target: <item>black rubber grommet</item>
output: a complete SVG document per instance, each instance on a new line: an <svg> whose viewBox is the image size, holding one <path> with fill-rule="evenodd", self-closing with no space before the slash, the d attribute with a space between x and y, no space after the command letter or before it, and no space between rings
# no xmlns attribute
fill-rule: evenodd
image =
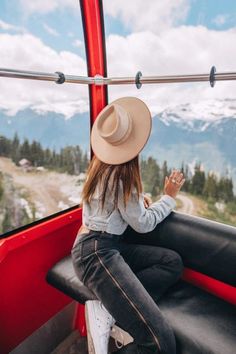
<svg viewBox="0 0 236 354"><path fill-rule="evenodd" d="M215 76L216 70L215 66L212 66L210 73L209 79L210 83L210 86L213 88L215 84Z"/></svg>
<svg viewBox="0 0 236 354"><path fill-rule="evenodd" d="M141 71L138 71L135 77L135 84L137 89L140 89L142 86L142 82L141 84L140 80L142 76L142 75Z"/></svg>
<svg viewBox="0 0 236 354"><path fill-rule="evenodd" d="M58 84L63 84L65 81L65 77L63 73L61 72L60 72L56 71L58 72L54 72L59 75L59 77L55 82Z"/></svg>

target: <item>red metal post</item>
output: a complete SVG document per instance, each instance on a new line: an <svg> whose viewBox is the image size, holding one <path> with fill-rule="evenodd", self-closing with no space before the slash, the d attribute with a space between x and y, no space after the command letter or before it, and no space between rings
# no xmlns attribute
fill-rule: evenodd
<svg viewBox="0 0 236 354"><path fill-rule="evenodd" d="M107 77L106 58L105 39L104 30L103 9L101 0L80 0L82 18L83 22L84 34L86 50L87 62L87 66L88 76L92 76L99 75ZM90 107L90 111L91 127L94 122L97 116L107 103L107 85L98 86L94 85L89 85Z"/></svg>
<svg viewBox="0 0 236 354"><path fill-rule="evenodd" d="M107 76L106 59L105 39L104 30L103 8L101 0L80 0L81 12L83 22L84 36L86 49L87 63L87 68L88 76L100 75L105 77ZM107 104L107 86L98 86L94 85L89 85L90 113L90 126L92 126L98 114ZM86 329L84 311L84 305L78 304L75 317L74 325L79 331L81 336L86 336ZM91 155L92 157L92 150Z"/></svg>

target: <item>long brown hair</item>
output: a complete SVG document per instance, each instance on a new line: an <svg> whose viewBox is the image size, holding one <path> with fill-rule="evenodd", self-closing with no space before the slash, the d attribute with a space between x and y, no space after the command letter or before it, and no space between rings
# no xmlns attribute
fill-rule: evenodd
<svg viewBox="0 0 236 354"><path fill-rule="evenodd" d="M111 178L112 184L112 189L114 192L114 207L117 208L118 203L119 185L120 180L123 186L123 195L124 205L126 206L128 200L131 194L133 187L137 189L137 195L141 193L143 189L141 180L140 171L139 160L138 156L131 160L127 162L122 164L116 165L107 164L101 161L94 155L92 159L88 168L87 174L87 178L84 185L82 193L82 201L89 202L93 195L98 184L101 183L101 203L102 209L104 206L108 184Z"/></svg>

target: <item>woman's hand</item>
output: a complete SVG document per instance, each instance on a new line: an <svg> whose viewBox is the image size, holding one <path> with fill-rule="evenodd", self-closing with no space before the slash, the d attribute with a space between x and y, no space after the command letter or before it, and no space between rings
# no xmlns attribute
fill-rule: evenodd
<svg viewBox="0 0 236 354"><path fill-rule="evenodd" d="M152 204L152 200L148 195L144 195L144 207L147 208Z"/></svg>
<svg viewBox="0 0 236 354"><path fill-rule="evenodd" d="M174 198L178 195L177 194L181 188L185 181L183 174L178 170L173 170L168 179L167 175L165 178L164 189L164 194L166 194Z"/></svg>

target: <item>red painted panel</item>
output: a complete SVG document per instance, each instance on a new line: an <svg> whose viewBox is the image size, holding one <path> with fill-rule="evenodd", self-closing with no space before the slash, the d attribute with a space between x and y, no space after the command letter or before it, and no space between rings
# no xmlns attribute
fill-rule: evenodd
<svg viewBox="0 0 236 354"><path fill-rule="evenodd" d="M230 285L210 277L201 273L200 273L188 268L185 268L183 276L183 279L188 282L198 287L203 289L216 296L223 299L228 302L233 304L236 305L236 287L234 287Z"/></svg>
<svg viewBox="0 0 236 354"><path fill-rule="evenodd" d="M45 279L48 270L59 260L69 254L78 229L81 223L81 209L76 209L40 224L34 226L17 234L2 240L0 244L0 282L1 286L0 295L0 353L3 354L7 353L15 347L71 301L71 299L48 284Z"/></svg>

